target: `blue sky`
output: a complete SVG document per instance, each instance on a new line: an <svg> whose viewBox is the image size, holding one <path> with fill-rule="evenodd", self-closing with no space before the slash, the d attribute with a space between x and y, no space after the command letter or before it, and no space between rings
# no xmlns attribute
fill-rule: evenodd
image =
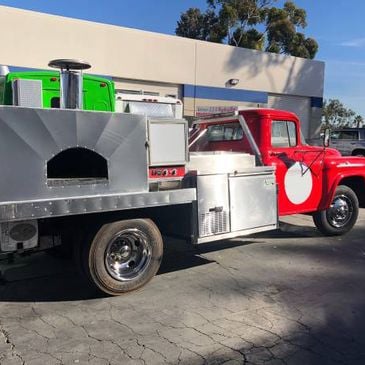
<svg viewBox="0 0 365 365"><path fill-rule="evenodd" d="M314 37L319 42L320 48L316 58L326 63L325 87L325 98L338 98L346 105L365 117L365 30L363 17L365 13L365 0L294 0L297 5L306 9L308 26L305 31L306 35ZM176 23L181 13L190 7L206 8L206 0L107 0L103 1L87 0L36 0L0 0L0 4L54 14L129 27L170 34L174 34ZM277 4L282 4L283 0L279 0Z"/></svg>

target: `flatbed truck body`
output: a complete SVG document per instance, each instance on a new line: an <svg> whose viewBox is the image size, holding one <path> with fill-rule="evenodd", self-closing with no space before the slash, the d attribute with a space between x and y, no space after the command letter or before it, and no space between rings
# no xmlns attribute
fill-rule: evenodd
<svg viewBox="0 0 365 365"><path fill-rule="evenodd" d="M40 108L17 106L0 106L0 163L2 174L0 181L0 254L2 258L70 245L77 263L92 286L108 294L117 295L137 289L146 284L156 274L162 258L162 233L178 235L195 244L230 238L278 228L275 168L256 166L254 155L237 153L188 155L188 126L186 121L173 119L153 120L144 115L98 111ZM150 168L163 171L159 176L151 178ZM184 175L172 173L183 166Z"/></svg>
<svg viewBox="0 0 365 365"><path fill-rule="evenodd" d="M165 114L158 118L147 113L136 114L115 112L114 84L109 80L83 75L82 70L91 67L86 61L52 60L49 65L61 69L60 73L10 74L0 78L0 257L8 258L18 254L28 254L42 250L52 250L66 247L90 285L107 294L118 295L141 288L157 273L163 256L162 234L179 236L194 244L198 244L277 229L279 214L312 213L318 227L325 234L344 234L356 223L359 205L364 205L364 161L359 158L344 159L334 149L308 147L301 139L299 119L292 113L263 109L237 111L231 115L197 121L189 135L188 123L183 119L171 118Z"/></svg>

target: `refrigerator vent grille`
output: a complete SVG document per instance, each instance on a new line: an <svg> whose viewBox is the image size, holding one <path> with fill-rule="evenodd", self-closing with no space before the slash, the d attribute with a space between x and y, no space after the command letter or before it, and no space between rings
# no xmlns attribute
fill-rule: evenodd
<svg viewBox="0 0 365 365"><path fill-rule="evenodd" d="M228 211L222 211L220 212L212 212L204 213L200 214L199 221L199 229L200 237L208 236L228 232Z"/></svg>

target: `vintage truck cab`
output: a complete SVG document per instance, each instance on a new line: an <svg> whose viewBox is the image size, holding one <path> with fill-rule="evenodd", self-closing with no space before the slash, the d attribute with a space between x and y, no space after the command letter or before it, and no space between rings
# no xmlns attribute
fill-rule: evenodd
<svg viewBox="0 0 365 365"><path fill-rule="evenodd" d="M301 213L308 213L313 215L314 222L321 232L328 235L339 235L345 233L351 229L357 220L359 206L365 207L365 159L360 157L343 157L336 149L307 145L302 135L298 117L293 113L281 110L265 109L244 109L236 111L235 116L210 117L196 121L190 135L190 151L224 151L251 152L256 149L258 163L276 168L276 179L278 187L278 197L279 215L285 215Z"/></svg>

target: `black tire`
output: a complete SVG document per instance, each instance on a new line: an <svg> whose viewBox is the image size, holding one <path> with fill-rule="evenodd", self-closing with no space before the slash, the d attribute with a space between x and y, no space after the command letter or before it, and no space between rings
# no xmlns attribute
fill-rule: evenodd
<svg viewBox="0 0 365 365"><path fill-rule="evenodd" d="M313 213L313 220L317 228L325 235L330 236L341 235L346 233L352 229L357 220L359 212L359 204L357 196L352 189L345 185L341 185L336 188L335 195L330 207L326 210Z"/></svg>
<svg viewBox="0 0 365 365"><path fill-rule="evenodd" d="M133 291L142 287L153 278L159 269L163 253L163 242L160 232L155 224L150 219L134 219L105 224L101 227L92 240L80 244L79 257L81 261L82 268L90 283L100 291L110 295L119 295Z"/></svg>

